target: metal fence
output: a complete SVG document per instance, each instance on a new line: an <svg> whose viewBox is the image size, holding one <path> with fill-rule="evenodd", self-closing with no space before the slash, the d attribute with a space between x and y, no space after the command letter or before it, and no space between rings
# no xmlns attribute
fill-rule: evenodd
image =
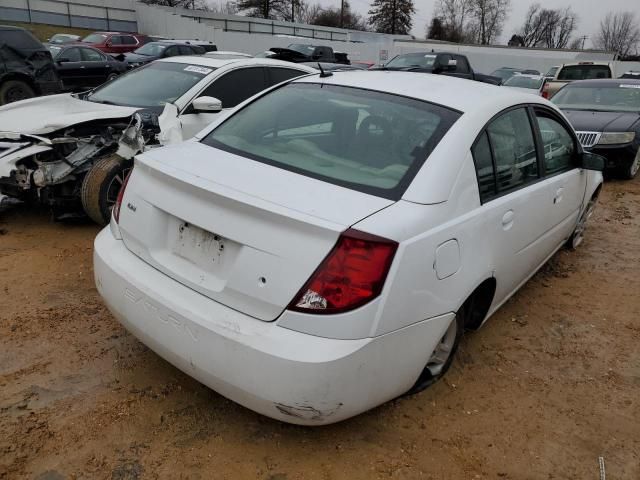
<svg viewBox="0 0 640 480"><path fill-rule="evenodd" d="M137 26L135 3L131 0L122 0L112 1L96 0L79 1L75 0L2 0L0 7L0 20L29 23L38 23L98 30L108 30L136 32Z"/></svg>

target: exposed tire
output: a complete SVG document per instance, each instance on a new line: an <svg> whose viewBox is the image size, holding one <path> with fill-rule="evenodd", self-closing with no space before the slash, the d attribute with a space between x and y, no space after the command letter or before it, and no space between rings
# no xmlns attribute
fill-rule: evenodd
<svg viewBox="0 0 640 480"><path fill-rule="evenodd" d="M31 86L25 82L20 80L9 80L4 82L0 86L0 105L4 105L9 103L34 97L36 96L35 92Z"/></svg>
<svg viewBox="0 0 640 480"><path fill-rule="evenodd" d="M109 223L112 208L116 201L119 192L127 172L132 167L132 162L125 160L117 155L113 154L96 161L83 179L81 191L81 199L83 208L85 212L92 220L100 225L105 225Z"/></svg>
<svg viewBox="0 0 640 480"><path fill-rule="evenodd" d="M594 213L597 202L597 195L594 195L590 200L582 214L574 231L567 241L566 246L570 249L575 251L582 243L584 239L584 234L589 220Z"/></svg>
<svg viewBox="0 0 640 480"><path fill-rule="evenodd" d="M452 363L464 332L465 326L465 321L468 311L469 302L465 302L452 321L444 335L434 351L415 384L405 395L412 395L420 392L432 385L445 375Z"/></svg>
<svg viewBox="0 0 640 480"><path fill-rule="evenodd" d="M620 170L621 177L625 179L630 180L634 179L640 169L640 148L636 155L634 160L628 165L624 167Z"/></svg>
<svg viewBox="0 0 640 480"><path fill-rule="evenodd" d="M113 80L118 77L118 74L116 73L112 73L107 77L106 82L109 82Z"/></svg>

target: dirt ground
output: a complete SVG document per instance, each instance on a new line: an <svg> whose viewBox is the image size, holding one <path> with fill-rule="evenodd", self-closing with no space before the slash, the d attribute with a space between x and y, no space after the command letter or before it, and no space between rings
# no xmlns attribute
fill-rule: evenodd
<svg viewBox="0 0 640 480"><path fill-rule="evenodd" d="M264 418L221 397L166 363L129 334L108 313L97 294L92 277L92 240L99 229L89 224L64 225L52 223L46 214L14 207L0 214L0 477L57 480L67 478L155 479L263 479L267 480L407 478L446 479L600 479L599 457L603 457L608 479L640 479L640 181L629 182L608 181L584 245L576 252L562 251L479 331L465 337L457 360L445 380L417 396L399 399L341 424L313 429L288 425Z"/></svg>

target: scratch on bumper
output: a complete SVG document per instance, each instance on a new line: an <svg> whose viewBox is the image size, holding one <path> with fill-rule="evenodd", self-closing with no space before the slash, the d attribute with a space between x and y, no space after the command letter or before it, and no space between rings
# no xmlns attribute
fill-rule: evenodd
<svg viewBox="0 0 640 480"><path fill-rule="evenodd" d="M337 404L333 409L324 410L320 410L310 405L295 405L291 406L286 404L276 403L275 406L278 411L285 415L301 419L321 422L332 416L342 407L342 403Z"/></svg>

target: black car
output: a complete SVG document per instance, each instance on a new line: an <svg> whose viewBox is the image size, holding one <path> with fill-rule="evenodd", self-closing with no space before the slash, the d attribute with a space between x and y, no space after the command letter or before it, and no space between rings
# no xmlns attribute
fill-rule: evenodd
<svg viewBox="0 0 640 480"><path fill-rule="evenodd" d="M0 105L40 95L56 93L60 91L61 86L50 51L28 31L18 27L0 25Z"/></svg>
<svg viewBox="0 0 640 480"><path fill-rule="evenodd" d="M68 91L75 91L86 90L100 85L115 78L127 70L126 64L95 48L76 44L69 45L50 45L49 49L53 57L58 75L62 82L63 90Z"/></svg>
<svg viewBox="0 0 640 480"><path fill-rule="evenodd" d="M552 102L561 108L572 124L584 148L605 157L607 169L616 172L628 180L635 177L640 167L640 80L628 79L599 79L568 83L553 97Z"/></svg>
<svg viewBox="0 0 640 480"><path fill-rule="evenodd" d="M132 52L116 56L116 58L126 62L128 68L135 68L158 59L175 56L188 55L200 55L205 53L205 49L201 46L180 41L166 41L150 42Z"/></svg>

